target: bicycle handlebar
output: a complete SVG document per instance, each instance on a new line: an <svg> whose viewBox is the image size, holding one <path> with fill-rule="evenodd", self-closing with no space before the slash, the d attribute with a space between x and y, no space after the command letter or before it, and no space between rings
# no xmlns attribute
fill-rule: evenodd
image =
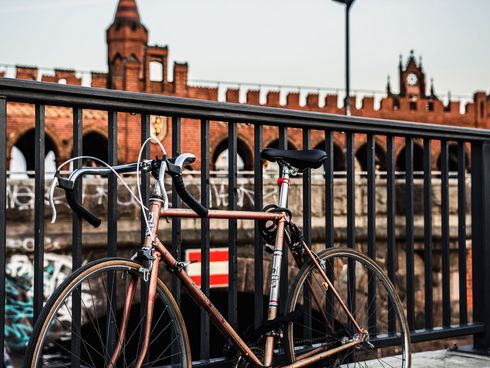
<svg viewBox="0 0 490 368"><path fill-rule="evenodd" d="M55 175L58 180L58 187L64 189L67 201L72 210L85 220L95 227L100 226L101 220L84 207L77 199L76 184L76 180L84 175L90 174L95 175L107 175L113 172L122 173L126 173L135 172L139 169L143 173L152 172L157 179L160 180L159 176L162 160L143 161L140 166L136 163L113 166L112 169L103 167L84 167L74 170L71 174L68 179L61 178L57 172ZM182 174L182 166L186 163L191 163L195 161L195 156L191 154L181 154L174 161L165 159L166 161L168 172L172 177L175 189L181 199L185 203L201 217L206 217L208 213L208 209L203 206L188 192L183 181Z"/></svg>

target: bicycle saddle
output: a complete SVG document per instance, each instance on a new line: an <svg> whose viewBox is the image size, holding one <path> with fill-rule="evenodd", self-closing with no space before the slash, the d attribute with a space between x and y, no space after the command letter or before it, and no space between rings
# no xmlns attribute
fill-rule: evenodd
<svg viewBox="0 0 490 368"><path fill-rule="evenodd" d="M302 171L308 168L319 168L327 158L327 155L325 151L316 149L306 150L284 150L272 148L264 148L260 154L262 158L272 162L286 163L299 170Z"/></svg>

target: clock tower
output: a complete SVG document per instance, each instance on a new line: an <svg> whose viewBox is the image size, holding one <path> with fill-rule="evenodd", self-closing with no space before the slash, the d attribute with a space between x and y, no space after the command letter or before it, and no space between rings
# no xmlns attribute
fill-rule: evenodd
<svg viewBox="0 0 490 368"><path fill-rule="evenodd" d="M407 97L415 99L420 98L426 98L426 88L425 73L423 72L422 63L420 57L418 64L415 59L413 50L411 50L410 55L404 68L402 58L400 54L399 70L400 82L400 97Z"/></svg>

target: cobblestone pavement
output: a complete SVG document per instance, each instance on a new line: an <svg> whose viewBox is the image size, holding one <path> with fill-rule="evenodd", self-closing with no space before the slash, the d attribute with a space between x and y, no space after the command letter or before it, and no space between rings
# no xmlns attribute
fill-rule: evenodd
<svg viewBox="0 0 490 368"><path fill-rule="evenodd" d="M490 357L476 355L444 350L437 350L439 351L417 353L413 355L413 361L412 368L461 368L459 367L471 368L475 367L482 368L490 368Z"/></svg>

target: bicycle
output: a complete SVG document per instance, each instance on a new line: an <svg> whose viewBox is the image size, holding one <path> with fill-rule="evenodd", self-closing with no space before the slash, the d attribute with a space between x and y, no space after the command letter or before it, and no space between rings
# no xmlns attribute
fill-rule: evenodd
<svg viewBox="0 0 490 368"><path fill-rule="evenodd" d="M113 258L100 259L87 264L73 273L50 298L36 323L26 356L25 366L32 367L59 365L110 367L174 366L191 367L192 361L186 327L180 310L172 294L159 277L159 267L161 263L180 280L182 285L231 343L235 367L299 367L317 365L332 367L349 367L359 365L370 367L410 367L410 337L401 302L393 285L377 263L353 249L334 248L316 252L305 243L301 229L293 223L287 204L290 177L309 168L320 168L326 159L326 152L319 150L291 151L265 148L261 153L263 159L279 163L282 174L278 180L280 188L279 204L267 206L262 212L214 210L205 209L187 190L182 179L182 166L195 161L193 154L183 154L174 159L157 159L106 168L81 168L73 171L68 179L58 177L58 186L65 190L67 200L73 210L94 226L98 226L99 220L78 203L75 192L77 178L87 174L102 175L131 172L152 173L157 180L149 202L148 211L142 210L147 222L146 238L143 245L131 259ZM240 219L258 220L266 243L274 244L267 320L262 327L242 339L185 271L187 263L175 259L156 235L160 217ZM279 314L279 288L283 250L287 244L299 270L291 285L284 316ZM176 192L191 209L168 209L163 179L166 172L171 175Z"/></svg>

